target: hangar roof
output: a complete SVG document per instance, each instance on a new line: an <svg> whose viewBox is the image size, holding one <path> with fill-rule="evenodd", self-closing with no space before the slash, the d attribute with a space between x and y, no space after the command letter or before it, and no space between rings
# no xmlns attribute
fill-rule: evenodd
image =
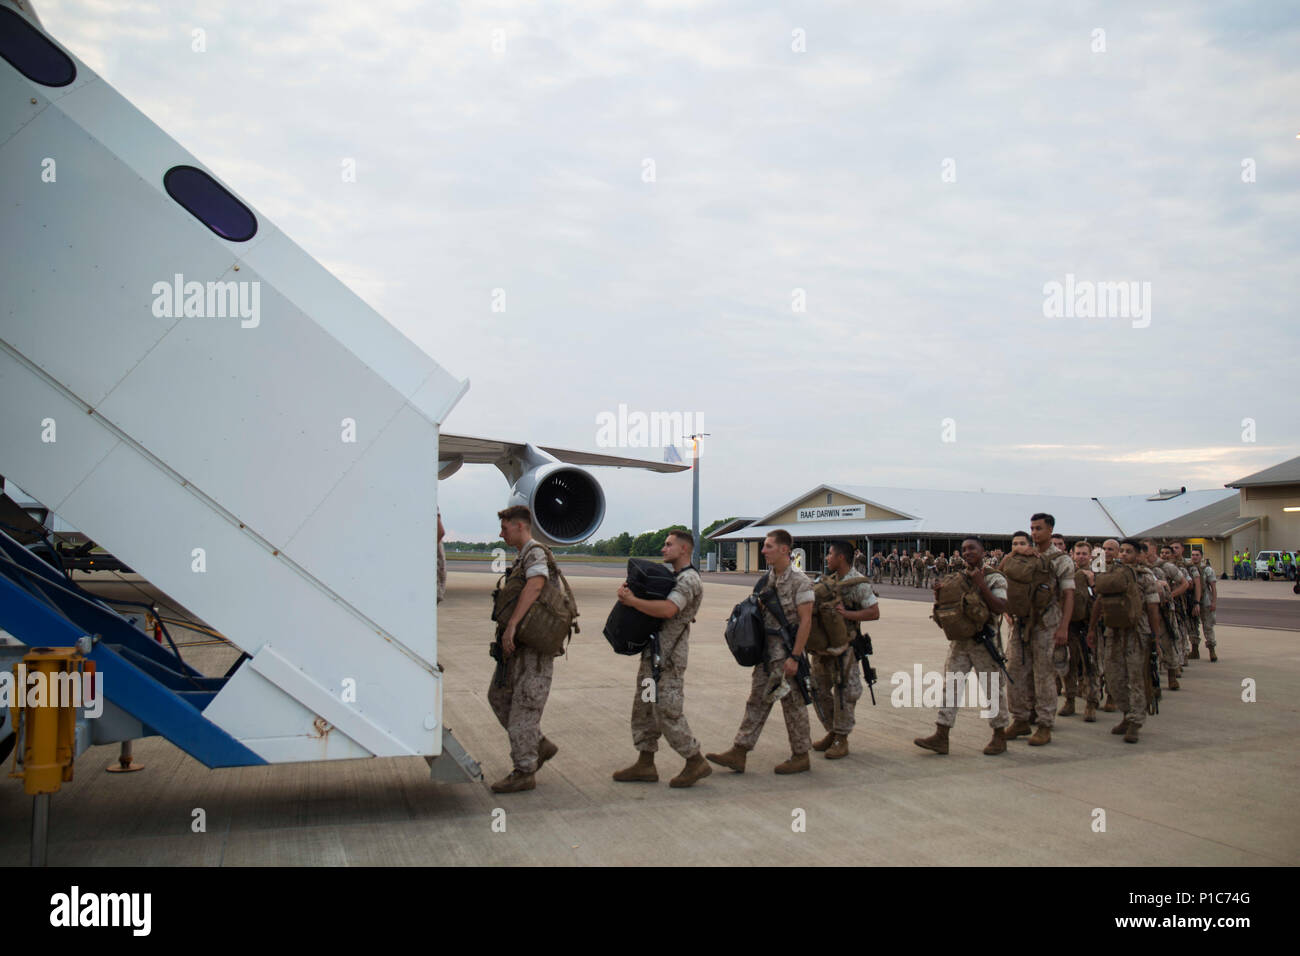
<svg viewBox="0 0 1300 956"><path fill-rule="evenodd" d="M1252 486L1293 484L1300 484L1300 456L1293 458L1242 478L1225 486L1229 488L1238 488Z"/></svg>
<svg viewBox="0 0 1300 956"><path fill-rule="evenodd" d="M828 483L814 488L766 514L745 528L711 536L711 540L755 540L776 526L768 523L799 503L827 490L897 514L898 519L854 519L786 523L784 528L801 537L848 537L974 533L1006 536L1017 530L1028 530L1030 515L1043 510L1054 515L1057 530L1068 537L1128 536L1229 499L1235 508L1236 492L1228 489L1195 490L1156 500L1143 495L1096 498L1070 496L915 489Z"/></svg>

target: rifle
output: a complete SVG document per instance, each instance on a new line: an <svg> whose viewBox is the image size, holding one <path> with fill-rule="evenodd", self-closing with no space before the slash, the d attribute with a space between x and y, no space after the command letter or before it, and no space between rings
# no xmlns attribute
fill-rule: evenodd
<svg viewBox="0 0 1300 956"><path fill-rule="evenodd" d="M1148 660L1148 681L1147 710L1148 714L1155 715L1159 713L1159 708L1158 704L1161 694L1156 635L1152 634L1150 642Z"/></svg>
<svg viewBox="0 0 1300 956"><path fill-rule="evenodd" d="M794 635L773 588L767 587L760 592L760 600L780 625L779 630L788 654L795 659L797 667L795 682L803 698L805 705L812 704L818 716L824 723L828 720L820 700L816 694L811 678L810 668L806 654L794 658Z"/></svg>
<svg viewBox="0 0 1300 956"><path fill-rule="evenodd" d="M874 693L874 685L877 681L877 673L875 668L870 666L869 657L874 652L870 636L866 631L860 630L858 634L852 640L850 646L856 660L861 662L864 682L867 686L870 694L873 706L877 705Z"/></svg>
<svg viewBox="0 0 1300 956"><path fill-rule="evenodd" d="M497 688L504 688L506 685L506 662L503 655L500 641L495 641L489 645L489 654L497 663L494 671L493 680L493 686Z"/></svg>
<svg viewBox="0 0 1300 956"><path fill-rule="evenodd" d="M1080 656L1083 667L1082 674L1090 681L1096 677L1096 665L1094 651L1087 645L1086 630L1086 622L1078 622L1082 627L1082 629L1071 627L1075 631L1081 652Z"/></svg>
<svg viewBox="0 0 1300 956"><path fill-rule="evenodd" d="M994 640L994 633L992 625L986 622L979 634L973 639L982 646L1005 675L1009 684L1014 683L1006 667L1007 659L998 648Z"/></svg>

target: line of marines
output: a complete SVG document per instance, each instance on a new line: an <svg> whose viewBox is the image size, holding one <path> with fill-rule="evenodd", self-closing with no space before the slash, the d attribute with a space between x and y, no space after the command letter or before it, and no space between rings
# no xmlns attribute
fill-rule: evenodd
<svg viewBox="0 0 1300 956"><path fill-rule="evenodd" d="M1095 722L1098 709L1124 713L1112 732L1134 743L1161 690L1154 662L1168 674L1168 689L1177 690L1182 667L1198 658L1202 634L1212 661L1217 661L1214 620L1217 597L1215 572L1195 549L1185 558L1180 541L1163 546L1149 540L1106 540L1099 550L1082 540L1068 550L1051 514L1033 514L1029 531L1014 535L1011 553L987 552L979 536L966 537L957 552L916 571L934 588L938 621L941 596L960 587L963 613L983 623L978 633L950 638L945 672L974 676L994 691L985 710L994 735L983 753L1005 753L1007 742L1026 735L1031 746L1049 744L1057 718L1075 715L1075 698L1085 699L1084 722ZM742 774L774 705L780 701L791 756L773 768L778 775L809 772L814 751L833 761L846 756L864 681L851 643L809 645L816 615L840 617L849 636L860 636L862 624L880 619L880 606L860 554L846 541L829 544L825 574L815 580L794 564L792 536L780 528L766 535L762 548L768 571L754 590L769 599L761 605L767 636L765 660L753 668L742 720L729 750L704 754L683 712L690 629L703 599L703 582L691 559L695 541L688 530L670 531L660 553L676 577L666 599L639 598L624 581L616 600L661 621L657 654L646 648L638 668L630 719L636 762L613 773L615 782L658 782L657 755L660 737L686 762L668 785L686 788L712 774L712 764ZM516 642L516 630L545 587L563 578L548 550L533 538L528 508L517 505L499 512L502 540L519 553L506 576L520 589L517 603L498 618L494 657L500 665L487 698L509 737L513 770L490 787L497 793L533 790L537 771L560 749L541 732L540 719L551 685L553 656ZM959 706L950 696L937 711L935 734L914 742L926 750L945 755ZM813 741L807 703L812 703L825 734ZM889 569L889 558L879 555L871 577ZM1111 613L1125 600L1131 606L1121 615ZM1002 623L1009 627L1003 656ZM1027 586L1034 606L1023 603Z"/></svg>

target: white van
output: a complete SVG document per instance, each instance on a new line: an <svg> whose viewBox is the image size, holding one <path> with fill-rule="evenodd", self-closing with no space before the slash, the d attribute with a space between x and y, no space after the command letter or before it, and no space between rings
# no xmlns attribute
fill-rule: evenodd
<svg viewBox="0 0 1300 956"><path fill-rule="evenodd" d="M1255 571L1257 576L1268 580L1286 578L1285 565L1282 559L1283 551L1270 550L1258 552L1255 559ZM1269 574L1269 561L1270 555L1274 560L1274 570L1271 578ZM1293 568L1298 555L1294 552L1290 552Z"/></svg>

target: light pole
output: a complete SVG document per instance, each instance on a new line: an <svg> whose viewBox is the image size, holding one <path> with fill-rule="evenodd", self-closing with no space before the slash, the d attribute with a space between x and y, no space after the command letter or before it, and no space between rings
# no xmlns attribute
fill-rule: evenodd
<svg viewBox="0 0 1300 956"><path fill-rule="evenodd" d="M692 533L694 540L692 559L692 564L699 568L700 547L699 504L699 450L700 438L709 437L709 433L697 433L687 436L693 443L693 459L692 463L693 479L692 508Z"/></svg>

